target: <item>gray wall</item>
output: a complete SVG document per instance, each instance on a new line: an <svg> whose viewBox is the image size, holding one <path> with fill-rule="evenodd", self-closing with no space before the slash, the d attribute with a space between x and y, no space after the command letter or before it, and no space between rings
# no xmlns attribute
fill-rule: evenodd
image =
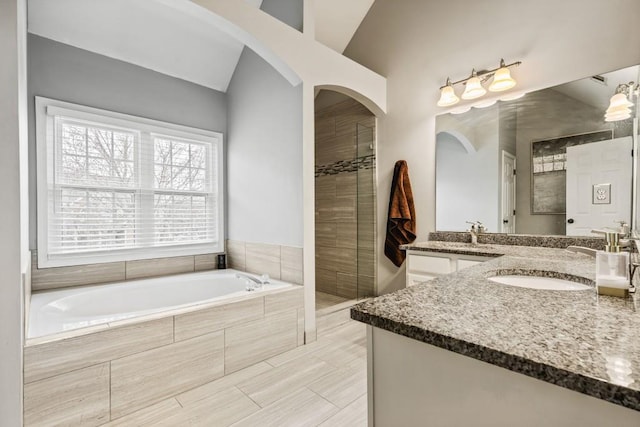
<svg viewBox="0 0 640 427"><path fill-rule="evenodd" d="M293 87L276 71L257 54L245 47L228 89L228 108L227 187L227 233L229 239L301 247L303 243L302 188L302 86Z"/></svg>
<svg viewBox="0 0 640 427"><path fill-rule="evenodd" d="M36 228L36 163L35 138L34 96L41 96L172 123L226 133L227 119L226 94L157 72L30 34L28 40L29 79L28 84L29 106L29 127L30 201L32 208L30 212L30 245L32 249L37 247Z"/></svg>
<svg viewBox="0 0 640 427"><path fill-rule="evenodd" d="M294 88L271 66L251 50L245 47L227 91L228 99L227 196L227 235L229 239L235 240L303 247L302 164L302 84ZM300 29L302 25L302 0L264 0L261 9L296 29Z"/></svg>

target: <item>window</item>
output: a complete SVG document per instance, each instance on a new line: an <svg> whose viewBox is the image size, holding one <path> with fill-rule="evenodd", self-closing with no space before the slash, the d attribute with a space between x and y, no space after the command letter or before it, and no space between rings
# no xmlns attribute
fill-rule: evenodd
<svg viewBox="0 0 640 427"><path fill-rule="evenodd" d="M44 98L36 97L38 176L38 242L39 266L48 267L215 252L223 250L222 150L222 134L105 111Z"/></svg>

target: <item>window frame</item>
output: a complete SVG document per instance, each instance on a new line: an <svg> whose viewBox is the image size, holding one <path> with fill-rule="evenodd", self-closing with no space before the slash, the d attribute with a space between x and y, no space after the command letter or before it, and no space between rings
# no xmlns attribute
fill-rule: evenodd
<svg viewBox="0 0 640 427"><path fill-rule="evenodd" d="M224 162L224 141L222 133L206 130L85 106L48 98L35 96L36 143L37 223L38 267L43 268L79 265L204 254L224 251L225 225ZM49 252L49 219L53 212L54 199L50 196L53 189L49 186L54 183L54 166L55 122L56 115L87 122L135 130L140 133L140 143L145 144L144 139L159 135L195 142L209 144L215 159L217 169L212 188L208 193L213 194L217 206L216 213L217 241L212 242L155 246L153 245L136 248L99 250L93 250L82 253L54 254ZM156 189L159 195L166 191L162 189ZM153 143L146 140L147 145Z"/></svg>

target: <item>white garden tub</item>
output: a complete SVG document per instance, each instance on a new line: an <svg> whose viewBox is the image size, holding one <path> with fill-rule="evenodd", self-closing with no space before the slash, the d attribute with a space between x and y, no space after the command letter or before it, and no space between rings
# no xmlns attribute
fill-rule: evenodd
<svg viewBox="0 0 640 427"><path fill-rule="evenodd" d="M186 307L212 303L217 301L249 298L258 294L292 286L288 283L273 279L260 290L246 291L247 281L235 275L241 272L231 269L226 269L176 275L73 288L40 292L32 295L30 308L28 338L34 338L90 326L108 323Z"/></svg>

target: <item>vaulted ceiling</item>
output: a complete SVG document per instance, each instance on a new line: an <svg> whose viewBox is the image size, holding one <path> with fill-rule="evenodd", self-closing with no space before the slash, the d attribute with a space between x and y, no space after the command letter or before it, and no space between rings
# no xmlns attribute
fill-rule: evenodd
<svg viewBox="0 0 640 427"><path fill-rule="evenodd" d="M207 26L193 17L181 14L161 2L149 0L29 0L28 32L86 50L127 62L220 91L226 92L244 46L238 41L212 26ZM371 6L374 0L325 0L316 2L316 39L342 54ZM243 0L259 8L264 0Z"/></svg>

